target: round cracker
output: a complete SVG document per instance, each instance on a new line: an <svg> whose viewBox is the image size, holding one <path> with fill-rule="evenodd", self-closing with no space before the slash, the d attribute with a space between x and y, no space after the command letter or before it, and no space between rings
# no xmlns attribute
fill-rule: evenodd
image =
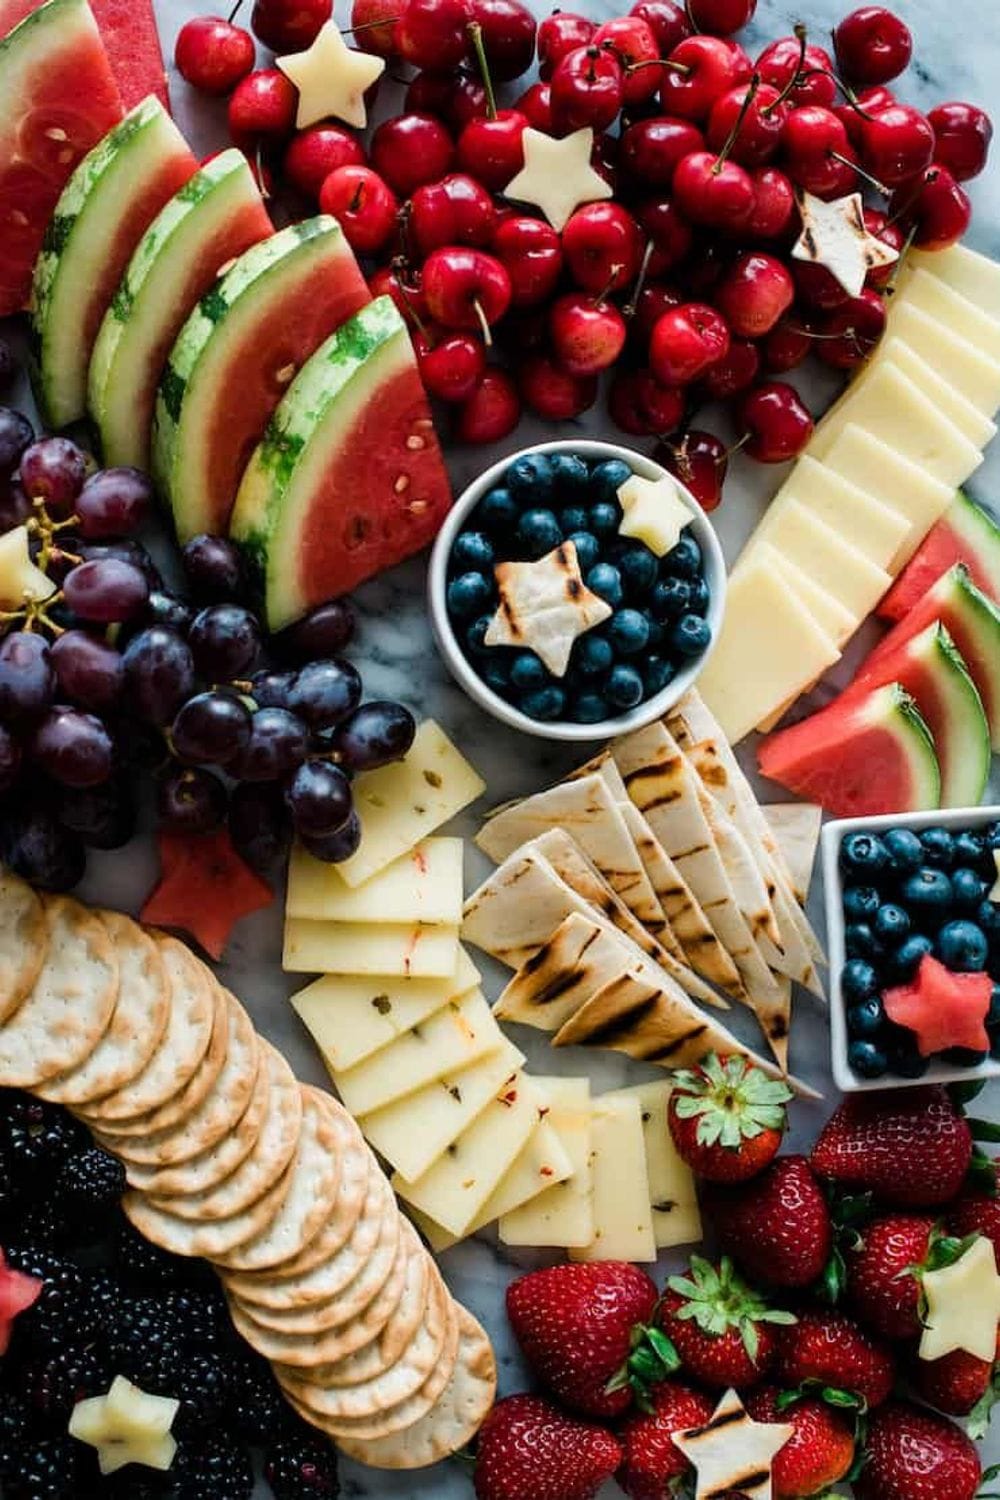
<svg viewBox="0 0 1000 1500"><path fill-rule="evenodd" d="M68 1106L92 1103L125 1086L142 1072L154 1054L165 1031L169 1015L170 992L164 966L155 942L130 918L117 912L102 911L93 913L103 924L115 949L119 966L119 983L115 1005L108 1028L88 1058L75 1070L51 1079L38 1086L36 1092L50 1102Z"/></svg>
<svg viewBox="0 0 1000 1500"><path fill-rule="evenodd" d="M415 1337L417 1330L403 1312L403 1301L399 1308L375 1338L334 1362L312 1371L309 1378L318 1384L340 1387L365 1384L384 1373L400 1358L411 1339ZM438 1273L428 1260L427 1279L428 1285L427 1298L434 1296L433 1283Z"/></svg>
<svg viewBox="0 0 1000 1500"><path fill-rule="evenodd" d="M84 1064L106 1031L115 1007L119 981L118 961L107 927L77 902L64 896L45 896L43 902L47 932L45 959L32 990L0 1030L0 1086L32 1089L48 1079L68 1073Z"/></svg>
<svg viewBox="0 0 1000 1500"><path fill-rule="evenodd" d="M43 902L27 883L11 873L0 870L0 1024L6 1022L17 1010L33 988L40 974L46 954L48 932Z"/></svg>
<svg viewBox="0 0 1000 1500"><path fill-rule="evenodd" d="M228 1007L225 993L209 975L213 1012L212 1024L208 1046L198 1066L181 1088L156 1110L117 1123L114 1132L121 1139L142 1138L176 1127L192 1114L206 1099L216 1084L225 1061L228 1032Z"/></svg>

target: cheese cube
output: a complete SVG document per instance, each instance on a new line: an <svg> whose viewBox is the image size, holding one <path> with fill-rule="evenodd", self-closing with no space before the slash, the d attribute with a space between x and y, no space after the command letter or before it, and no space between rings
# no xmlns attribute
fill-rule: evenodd
<svg viewBox="0 0 1000 1500"><path fill-rule="evenodd" d="M317 922L291 918L286 920L283 965L286 972L397 976L405 978L446 978L455 974L458 961L459 931L458 926L383 925L343 922Z"/></svg>
<svg viewBox="0 0 1000 1500"><path fill-rule="evenodd" d="M788 504L795 500L806 510L843 535L876 566L886 569L909 533L909 523L905 515L885 504L866 489L858 486L806 454L801 457L788 479L769 506L753 535L751 546L768 539Z"/></svg>
<svg viewBox="0 0 1000 1500"><path fill-rule="evenodd" d="M289 1001L313 1036L330 1070L344 1071L384 1047L459 996L474 988L482 977L461 945L455 975L442 979L406 979L337 975L324 975L293 996Z"/></svg>
<svg viewBox="0 0 1000 1500"><path fill-rule="evenodd" d="M808 574L859 621L867 615L891 584L891 575L868 559L848 537L810 513L796 501L789 501L768 534L769 544Z"/></svg>
<svg viewBox="0 0 1000 1500"><path fill-rule="evenodd" d="M641 1106L637 1098L611 1099L605 1096L594 1101L592 1120L592 1151L594 1239L588 1247L569 1249L570 1259L578 1261L624 1260L634 1262L654 1262L657 1254L650 1202Z"/></svg>
<svg viewBox="0 0 1000 1500"><path fill-rule="evenodd" d="M900 281L896 304L914 306L921 311L943 323L954 333L970 342L987 355L993 355L1000 346L1000 315L992 316L967 297L921 266L905 272Z"/></svg>
<svg viewBox="0 0 1000 1500"><path fill-rule="evenodd" d="M539 1248L584 1248L593 1242L595 1231L592 1193L590 1084L588 1079L546 1077L534 1079L550 1100L546 1122L556 1134L572 1166L572 1175L499 1218L500 1241L506 1245Z"/></svg>
<svg viewBox="0 0 1000 1500"><path fill-rule="evenodd" d="M830 447L825 460L825 466L861 488L869 491L887 505L907 517L911 528L888 569L894 573L899 571L954 499L954 487L943 482L869 432L859 423L848 423Z"/></svg>
<svg viewBox="0 0 1000 1500"><path fill-rule="evenodd" d="M343 881L336 865L315 859L301 846L294 847L289 864L286 915L310 920L385 924L460 925L462 913L463 877L463 841L458 838L427 838L359 887L352 888Z"/></svg>
<svg viewBox="0 0 1000 1500"><path fill-rule="evenodd" d="M635 1098L640 1105L646 1155L647 1175L655 1240L659 1249L699 1242L703 1235L693 1174L676 1150L669 1126L668 1111L672 1088L670 1081L653 1081L604 1095L602 1101Z"/></svg>
<svg viewBox="0 0 1000 1500"><path fill-rule="evenodd" d="M424 1022L349 1070L331 1074L344 1105L356 1116L364 1117L448 1074L453 1073L506 1045L483 993L474 990L447 1005Z"/></svg>
<svg viewBox="0 0 1000 1500"><path fill-rule="evenodd" d="M421 722L410 750L403 760L359 775L352 784L353 801L361 824L361 845L355 854L337 866L339 875L352 888L363 884L479 797L486 788L483 780L433 720Z"/></svg>
<svg viewBox="0 0 1000 1500"><path fill-rule="evenodd" d="M820 628L835 641L841 648L858 627L859 622L856 616L810 576L804 569L781 553L767 541L754 545L754 557L780 575Z"/></svg>
<svg viewBox="0 0 1000 1500"><path fill-rule="evenodd" d="M907 263L921 268L973 303L990 317L1000 320L1000 264L995 260L962 244L957 244L944 251L933 252L911 251Z"/></svg>
<svg viewBox="0 0 1000 1500"><path fill-rule="evenodd" d="M892 310L889 327L893 335L903 339L918 355L933 366L943 378L988 417L993 417L1000 405L1000 359L981 350L940 321L904 300L896 304Z"/></svg>
<svg viewBox="0 0 1000 1500"><path fill-rule="evenodd" d="M845 401L861 389L883 362L890 364L914 383L923 394L931 400L942 416L951 421L967 440L979 449L985 448L997 433L993 422L899 334L894 331L880 345L877 352L856 377L840 401ZM839 401L818 425L817 431L822 432L824 424L834 418L839 406Z"/></svg>

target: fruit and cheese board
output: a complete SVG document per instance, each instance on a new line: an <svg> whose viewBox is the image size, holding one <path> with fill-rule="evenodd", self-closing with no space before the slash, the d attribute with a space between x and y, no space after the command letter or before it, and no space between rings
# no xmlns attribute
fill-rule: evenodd
<svg viewBox="0 0 1000 1500"><path fill-rule="evenodd" d="M934 0L887 7L813 0L794 18L771 0L584 0L572 11L508 0L260 0L209 16L201 0L0 0L0 1500L613 1500L976 1500L1000 1474L1000 1245L1000 633L1000 179L989 153L1000 22L990 13L960 31Z"/></svg>

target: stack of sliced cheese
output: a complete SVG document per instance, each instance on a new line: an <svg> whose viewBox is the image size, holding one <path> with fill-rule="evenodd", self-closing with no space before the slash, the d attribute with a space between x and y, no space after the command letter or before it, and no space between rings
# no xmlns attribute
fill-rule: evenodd
<svg viewBox="0 0 1000 1500"><path fill-rule="evenodd" d="M817 426L815 434L750 539L732 574L723 629L698 685L733 743L754 729L770 729L787 708L838 660L844 647L982 459L982 451L997 432L992 418L1000 405L1000 265L962 246L937 254L911 254L899 278L885 336L872 357Z"/></svg>

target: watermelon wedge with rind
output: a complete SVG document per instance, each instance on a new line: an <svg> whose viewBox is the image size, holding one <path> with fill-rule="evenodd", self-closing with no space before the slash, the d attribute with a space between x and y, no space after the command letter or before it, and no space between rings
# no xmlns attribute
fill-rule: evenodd
<svg viewBox="0 0 1000 1500"><path fill-rule="evenodd" d="M150 95L156 96L167 110L170 106L165 66L152 0L90 0L91 5L124 106L128 110ZM0 0L0 38L38 8L40 0Z"/></svg>
<svg viewBox="0 0 1000 1500"><path fill-rule="evenodd" d="M323 600L338 596L429 544L451 504L450 486L405 324L390 298L380 297L342 326L303 367L276 411L242 481L231 523L231 535L243 545L260 579L269 628L280 630Z"/></svg>
<svg viewBox="0 0 1000 1500"><path fill-rule="evenodd" d="M913 700L898 683L892 683L863 694L845 694L814 715L763 740L757 750L761 773L837 817L873 816L937 808L940 804L940 774L931 733Z"/></svg>
<svg viewBox="0 0 1000 1500"><path fill-rule="evenodd" d="M245 252L226 275L202 299L179 333L160 383L154 423L153 466L158 486L170 505L178 538L182 543L198 533L225 534L242 475L268 421L299 368L340 325L370 301L370 294L352 251L336 219L322 216L289 227Z"/></svg>
<svg viewBox="0 0 1000 1500"><path fill-rule="evenodd" d="M150 97L128 114L78 165L55 207L34 272L31 314L34 359L33 384L45 425L58 429L83 418L86 412L87 373L99 326L134 250L153 219L197 169L197 161L171 119L156 99Z"/></svg>
<svg viewBox="0 0 1000 1500"><path fill-rule="evenodd" d="M938 619L944 625L964 661L981 697L990 727L993 750L1000 750L1000 608L973 584L964 565L958 563L940 578L908 615L887 633L862 664L852 686L868 686L880 672L884 658Z"/></svg>
<svg viewBox="0 0 1000 1500"><path fill-rule="evenodd" d="M85 0L49 0L0 41L0 317L22 310L28 303L32 273L47 226L61 192L76 165L123 116L121 101L94 18Z"/></svg>
<svg viewBox="0 0 1000 1500"><path fill-rule="evenodd" d="M272 226L246 158L237 149L227 150L207 163L176 193L148 228L131 259L102 322L94 348L88 379L88 407L99 433L105 464L148 468L153 414L158 383L175 339L190 311L234 258L272 232Z"/></svg>
<svg viewBox="0 0 1000 1500"><path fill-rule="evenodd" d="M876 612L880 617L896 621L902 620L944 573L956 563L963 562L977 587L996 603L1000 605L1000 526L988 512L959 491L952 504L931 531L880 603Z"/></svg>

